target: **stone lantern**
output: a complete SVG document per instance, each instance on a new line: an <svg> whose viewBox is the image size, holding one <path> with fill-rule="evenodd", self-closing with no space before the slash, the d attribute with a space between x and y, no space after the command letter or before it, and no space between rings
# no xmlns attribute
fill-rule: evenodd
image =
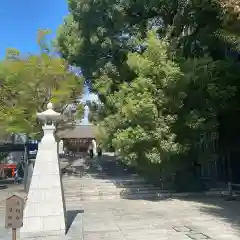
<svg viewBox="0 0 240 240"><path fill-rule="evenodd" d="M61 114L53 110L53 105L52 103L48 103L47 106L47 110L43 112L37 114L38 119L42 120L44 124L44 125L42 128L44 132L44 135L41 142L44 143L44 142L48 142L50 141L55 142L54 133L55 129L55 125L54 124L61 119Z"/></svg>
<svg viewBox="0 0 240 240"><path fill-rule="evenodd" d="M21 239L29 238L44 237L48 235L57 236L64 236L66 231L65 214L65 204L61 178L60 173L60 168L58 156L58 147L54 135L56 121L60 120L61 114L54 111L52 103L47 104L47 110L41 113L37 113L37 117L45 123L42 128L44 132L43 138L39 144L33 173L31 181L23 218L23 226L20 231L20 235Z"/></svg>
<svg viewBox="0 0 240 240"><path fill-rule="evenodd" d="M53 122L56 121L60 120L61 116L61 114L57 112L56 113L53 109L53 105L51 102L47 104L47 110L44 111L40 113L37 113L37 117L45 123L45 125L53 125Z"/></svg>

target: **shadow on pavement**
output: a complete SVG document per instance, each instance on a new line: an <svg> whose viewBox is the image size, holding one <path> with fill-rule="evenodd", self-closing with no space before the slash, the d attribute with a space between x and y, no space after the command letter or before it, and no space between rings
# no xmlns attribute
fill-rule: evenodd
<svg viewBox="0 0 240 240"><path fill-rule="evenodd" d="M192 198L188 197L189 198L183 198L179 199L182 200L194 203L198 203L199 205L199 210L204 214L206 214L214 216L222 220L227 223L230 223L234 228L238 230L240 235L240 202L238 201L227 201L223 198L217 197Z"/></svg>
<svg viewBox="0 0 240 240"><path fill-rule="evenodd" d="M69 176L79 176L80 178L86 175L87 173L84 168L83 166L78 166L70 167L72 166L68 166L65 168L61 169L61 173L64 174L68 175Z"/></svg>
<svg viewBox="0 0 240 240"><path fill-rule="evenodd" d="M118 160L113 156L103 155L103 156L92 159L88 157L78 159L72 162L62 169L62 173L68 175L79 176L80 179L86 175L90 175L92 178L104 180L107 182L113 183L119 191L122 199L137 199L153 201L163 200L171 198L162 194L170 191L164 190L160 187L153 186L152 184L148 183L142 178L138 175L136 171L132 168L131 169L125 166Z"/></svg>
<svg viewBox="0 0 240 240"><path fill-rule="evenodd" d="M159 193L159 195L170 191L165 191L159 187L160 188L155 188L150 184L143 181L143 183L140 183L139 186L146 186L146 190L142 190L142 195L140 192L139 196L141 200L156 201L175 199L182 201L191 202L198 207L200 212L204 215L214 216L219 219L226 223L230 224L235 229L239 232L240 237L240 203L239 199L236 201L226 201L226 197L214 196L216 197L207 196L200 192L194 193L194 197L190 195L176 197L170 196L165 195L165 197L158 196L154 193ZM110 157L105 156L100 163L106 176L110 177L117 176L125 176L134 177L138 175L130 172L125 171L124 174L120 169L123 167L119 164ZM115 186L126 188L121 193L123 199L137 199L138 194L139 190L136 186L134 181L126 182L121 183L121 182L115 182Z"/></svg>
<svg viewBox="0 0 240 240"><path fill-rule="evenodd" d="M207 196L202 193L194 193L194 197L190 195L188 196L171 196L171 194L176 192L170 192L160 187L156 187L148 183L143 179L132 169L128 169L123 166L120 161L115 158L117 157L104 155L102 157L93 159L85 158L85 165L73 167L73 170L68 170L70 174L76 174L77 171L80 178L88 174L93 178L108 181L114 184L116 188L120 190L120 195L122 199L135 200L145 200L154 202L166 200L172 200L176 199L184 201L194 202L200 204L200 211L204 213L217 216L234 225L240 228L240 203L237 201L225 201L224 198L218 197L211 197ZM80 175L79 172L83 172Z"/></svg>
<svg viewBox="0 0 240 240"><path fill-rule="evenodd" d="M68 210L66 213L66 232L67 234L70 229L74 221L78 214L80 214L84 213L84 210Z"/></svg>

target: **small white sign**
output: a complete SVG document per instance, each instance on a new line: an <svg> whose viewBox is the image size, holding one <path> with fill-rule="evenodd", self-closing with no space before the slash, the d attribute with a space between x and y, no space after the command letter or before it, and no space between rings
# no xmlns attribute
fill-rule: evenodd
<svg viewBox="0 0 240 240"><path fill-rule="evenodd" d="M21 228L23 225L23 215L24 203L24 199L16 195L13 195L6 200L6 210L5 223L5 227L11 229Z"/></svg>

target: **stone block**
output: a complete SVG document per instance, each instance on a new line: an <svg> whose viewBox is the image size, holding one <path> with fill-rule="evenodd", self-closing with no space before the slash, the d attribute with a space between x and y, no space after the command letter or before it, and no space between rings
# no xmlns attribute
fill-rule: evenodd
<svg viewBox="0 0 240 240"><path fill-rule="evenodd" d="M38 183L37 188L42 189L57 188L59 188L61 184L60 181L60 176L55 174L54 175L52 174L46 174L42 175L39 175L38 178Z"/></svg>
<svg viewBox="0 0 240 240"><path fill-rule="evenodd" d="M28 198L32 200L32 202L40 202L44 201L45 197L45 191L44 191L40 189L37 191L33 191L29 192L28 197Z"/></svg>
<svg viewBox="0 0 240 240"><path fill-rule="evenodd" d="M57 202L61 202L62 196L58 193L58 189L54 188L50 189L47 189L41 190L43 193L44 197L44 201L47 202L51 201L51 199L55 199L54 200L57 204Z"/></svg>
<svg viewBox="0 0 240 240"><path fill-rule="evenodd" d="M65 223L62 218L62 214L58 214L60 215L50 216L45 216L43 219L43 230L47 232L48 231L58 231L63 234L58 234L60 235L64 235L66 230Z"/></svg>
<svg viewBox="0 0 240 240"><path fill-rule="evenodd" d="M42 172L46 170L46 168L49 174L54 174L52 175L56 174L57 175L59 171L59 166L58 166L55 164L51 162L46 162L46 165L45 166L41 165L38 166L40 167L36 169L35 174L36 175L40 175L41 177Z"/></svg>
<svg viewBox="0 0 240 240"><path fill-rule="evenodd" d="M24 232L23 230L22 232L23 228L21 228L21 235L20 233L21 237L23 232L27 233L29 232L31 233L38 232L43 230L43 222L41 217L33 216L28 217L30 218L25 218L24 225Z"/></svg>
<svg viewBox="0 0 240 240"><path fill-rule="evenodd" d="M48 216L58 216L59 214L63 214L63 205L58 203L55 204L51 202L37 202L39 203L34 203L34 215L43 217Z"/></svg>

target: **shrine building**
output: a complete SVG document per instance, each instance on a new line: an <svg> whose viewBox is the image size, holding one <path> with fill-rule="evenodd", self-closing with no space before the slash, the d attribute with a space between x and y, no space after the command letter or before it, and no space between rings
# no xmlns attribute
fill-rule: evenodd
<svg viewBox="0 0 240 240"><path fill-rule="evenodd" d="M78 124L80 125L75 125L73 128L61 131L57 134L58 138L59 139L63 141L63 146L68 150L66 151L71 151L77 153L82 152L86 152L88 149L89 145L95 137L94 134L94 125L88 124L84 125L82 124Z"/></svg>

